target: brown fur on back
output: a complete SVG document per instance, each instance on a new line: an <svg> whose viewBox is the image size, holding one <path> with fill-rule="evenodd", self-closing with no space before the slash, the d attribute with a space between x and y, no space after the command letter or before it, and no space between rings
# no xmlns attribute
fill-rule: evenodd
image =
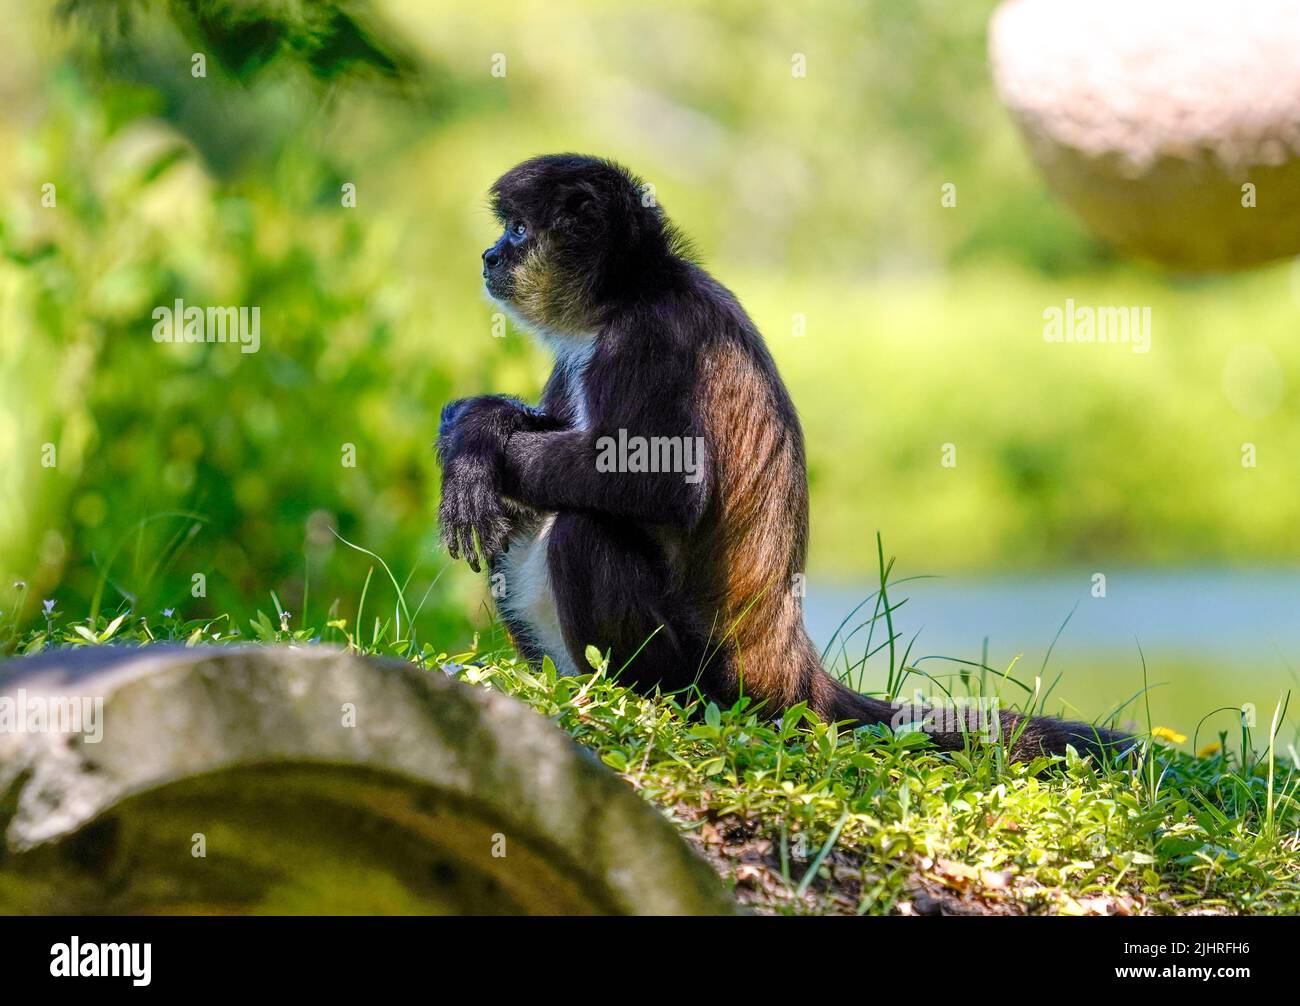
<svg viewBox="0 0 1300 1006"><path fill-rule="evenodd" d="M809 677L818 661L803 626L801 581L807 550L808 506L803 439L795 410L777 376L771 357L759 341L746 332L712 343L702 355L699 376L698 417L714 460L713 501L701 531L695 536L698 566L713 571L708 593L699 599L713 606L732 673L742 678L744 689L779 709L809 697Z"/></svg>

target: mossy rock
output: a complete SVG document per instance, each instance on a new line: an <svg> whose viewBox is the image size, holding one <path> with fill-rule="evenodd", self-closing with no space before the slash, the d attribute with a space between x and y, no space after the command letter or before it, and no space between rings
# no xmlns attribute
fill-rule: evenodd
<svg viewBox="0 0 1300 1006"><path fill-rule="evenodd" d="M0 668L0 702L29 711L56 697L102 700L102 738L82 732L0 731L0 913L703 914L735 912L736 906L717 878L658 813L554 725L513 699L406 663L351 655L329 648L200 648L160 647L65 650L10 661Z"/></svg>

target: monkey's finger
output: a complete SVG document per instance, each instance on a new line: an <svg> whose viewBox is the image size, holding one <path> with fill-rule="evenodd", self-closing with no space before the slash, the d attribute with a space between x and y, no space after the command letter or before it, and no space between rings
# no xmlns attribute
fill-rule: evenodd
<svg viewBox="0 0 1300 1006"><path fill-rule="evenodd" d="M471 569L476 573L480 572L479 558L474 541L473 525L466 521L462 531L462 539L464 547L464 556Z"/></svg>
<svg viewBox="0 0 1300 1006"><path fill-rule="evenodd" d="M440 538L443 545L453 559L459 559L459 548L457 540L455 524L447 514L440 517Z"/></svg>
<svg viewBox="0 0 1300 1006"><path fill-rule="evenodd" d="M477 531L481 554L484 561L490 561L498 552L496 537L490 519L486 519L478 524Z"/></svg>

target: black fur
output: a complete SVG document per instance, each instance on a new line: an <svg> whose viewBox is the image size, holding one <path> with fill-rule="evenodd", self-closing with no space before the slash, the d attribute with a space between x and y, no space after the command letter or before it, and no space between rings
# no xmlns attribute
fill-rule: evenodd
<svg viewBox="0 0 1300 1006"><path fill-rule="evenodd" d="M897 719L895 707L852 691L826 674L803 627L801 597L790 582L803 569L807 537L807 479L798 417L759 334L735 298L696 264L681 237L635 177L611 162L569 154L531 159L505 174L492 188L492 206L505 232L483 258L488 291L536 330L557 352L557 366L536 409L497 395L454 403L443 410L438 446L443 465L442 530L447 548L479 569L479 553L496 567L513 537L526 542L544 514L556 515L545 543L547 571L566 650L578 668L587 644L611 648L614 663L637 688L677 688L696 683L721 702L752 694L774 714L802 700L827 719L876 724ZM643 437L700 438L705 446L703 477L694 483L678 472L598 471L599 438L621 431ZM1062 753L1067 743L1096 754L1125 740L1121 735L1079 724L1033 718L1021 730L1015 754ZM516 613L505 617L525 657L541 658L537 628ZM934 734L939 746L951 749L966 743L961 731ZM1020 730L1023 719L1003 713L1004 737Z"/></svg>

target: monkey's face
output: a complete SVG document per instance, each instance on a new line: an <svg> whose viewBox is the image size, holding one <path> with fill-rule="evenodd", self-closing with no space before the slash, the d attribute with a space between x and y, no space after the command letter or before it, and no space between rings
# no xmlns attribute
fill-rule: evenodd
<svg viewBox="0 0 1300 1006"><path fill-rule="evenodd" d="M483 273L486 290L491 297L511 308L522 321L539 330L552 335L574 336L590 334L596 325L594 309L583 293L579 274L562 254L554 235L521 219L509 219L499 240L483 253Z"/></svg>
<svg viewBox="0 0 1300 1006"><path fill-rule="evenodd" d="M514 273L527 254L525 249L530 235L527 223L522 220L505 220L503 232L496 243L482 253L483 268L482 272L487 292L496 300L509 301L514 293ZM538 246L534 240L533 247Z"/></svg>
<svg viewBox="0 0 1300 1006"><path fill-rule="evenodd" d="M666 229L657 206L642 203L638 181L621 168L604 161L576 155L556 155L525 161L500 178L492 187L492 208L503 229L500 238L483 253L483 275L488 295L507 306L525 322L548 334L568 336L588 336L629 296L652 262L666 254Z"/></svg>
<svg viewBox="0 0 1300 1006"><path fill-rule="evenodd" d="M492 298L509 306L523 321L553 334L576 335L590 332L594 324L593 312L582 291L579 272L571 256L564 256L563 236L535 220L531 222L516 211L508 213L503 220L503 232L494 245L483 252L483 275L487 292Z"/></svg>

